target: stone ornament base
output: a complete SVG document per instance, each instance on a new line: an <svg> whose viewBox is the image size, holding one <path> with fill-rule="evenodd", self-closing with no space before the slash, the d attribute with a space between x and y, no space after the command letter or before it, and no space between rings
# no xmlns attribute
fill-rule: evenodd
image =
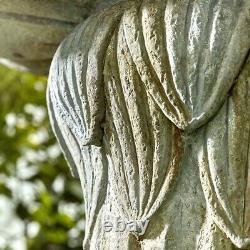
<svg viewBox="0 0 250 250"><path fill-rule="evenodd" d="M4 64L8 66L41 74L48 74L51 61L57 48L62 41L78 24L86 19L90 15L96 11L106 7L116 1L92 0L45 0L41 1L31 0L0 0L0 59L0 63Z"/></svg>

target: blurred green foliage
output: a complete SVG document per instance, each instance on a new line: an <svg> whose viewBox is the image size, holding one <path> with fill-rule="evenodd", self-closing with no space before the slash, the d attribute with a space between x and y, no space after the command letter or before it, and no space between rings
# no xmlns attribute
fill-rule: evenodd
<svg viewBox="0 0 250 250"><path fill-rule="evenodd" d="M82 241L84 234L84 207L82 203L82 194L79 181L71 177L66 163L56 142L49 123L47 113L45 95L46 97L46 78L37 76L27 73L22 73L0 66L0 195L8 200L13 208L13 213L12 217L21 222L23 235L28 250L54 250L81 249ZM2 249L7 249L20 250L12 246L11 237L8 242L5 225L2 224L0 219L0 244L2 241ZM0 218L4 216L7 208L0 210Z"/></svg>

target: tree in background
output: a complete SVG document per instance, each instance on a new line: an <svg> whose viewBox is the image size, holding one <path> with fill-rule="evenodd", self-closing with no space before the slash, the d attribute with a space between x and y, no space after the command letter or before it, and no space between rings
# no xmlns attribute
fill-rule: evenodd
<svg viewBox="0 0 250 250"><path fill-rule="evenodd" d="M0 249L27 250L38 250L42 249L53 250L81 249L84 226L84 219L81 188L78 180L74 180L70 175L69 170L51 130L48 119L45 99L47 78L43 77L38 77L28 73L22 73L2 67L0 67L0 188Z"/></svg>

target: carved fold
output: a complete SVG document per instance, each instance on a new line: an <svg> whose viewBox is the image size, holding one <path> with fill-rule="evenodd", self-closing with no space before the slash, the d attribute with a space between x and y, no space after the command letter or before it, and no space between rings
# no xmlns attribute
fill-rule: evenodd
<svg viewBox="0 0 250 250"><path fill-rule="evenodd" d="M183 146L181 142L181 133L179 129L166 118L152 98L147 92L134 65L126 43L122 26L120 26L117 32L112 39L106 55L104 76L106 90L107 110L105 130L105 136L111 160L110 167L110 173L114 181L110 184L115 191L115 194L121 214L128 220L145 220L149 219L168 197L173 187L178 175Z"/></svg>
<svg viewBox="0 0 250 250"><path fill-rule="evenodd" d="M248 200L249 193L248 180L248 174L250 169L249 156L250 134L250 116L249 112L250 106L250 83L248 79L250 72L250 61L249 59L230 96L213 120L206 125L206 127L199 132L196 146L198 161L200 169L200 177L207 204L208 216L209 214L217 225L231 240L238 248L245 248L250 245L250 237L247 225L249 218L247 207L249 207Z"/></svg>
<svg viewBox="0 0 250 250"><path fill-rule="evenodd" d="M58 49L53 60L50 71L47 97L51 124L74 176L79 176L81 181L84 195L86 211L86 223L84 247L88 249L97 217L106 197L108 175L107 162L107 158L102 145L103 133L101 125L105 117L105 107L103 77L104 58L107 46L116 26L119 21L124 8L129 5L125 3L118 6L91 17L82 25L79 25L73 33L65 39Z"/></svg>
<svg viewBox="0 0 250 250"><path fill-rule="evenodd" d="M127 44L138 72L148 91L167 117L181 129L194 130L207 122L218 110L223 103L236 78L249 51L250 30L248 25L250 5L250 1L209 1L205 0L193 1L155 0L157 1L143 0L139 6L135 5L124 13L122 22Z"/></svg>
<svg viewBox="0 0 250 250"><path fill-rule="evenodd" d="M249 0L234 1L218 0L177 1L173 0L144 0L124 2L90 18L76 29L60 46L52 63L49 80L48 99L51 122L55 133L74 174L79 176L83 186L87 217L85 244L89 244L96 219L103 205L108 185L114 193L120 214L126 220L145 220L150 218L171 194L178 177L184 143L182 139L182 130L192 132L208 122L220 111L220 115L207 126L206 133L198 138L198 150L203 187L209 210L217 224L237 246L241 246L240 223L235 218L235 212L229 202L235 194L228 194L228 180L223 177L226 173L225 165L235 171L237 164L233 161L238 153L236 146L228 140L221 150L222 156L213 149L219 147L222 139L233 137L239 125L235 118L232 123L228 117L233 115L228 112L241 113L234 108L240 105L231 101L227 102L227 97L239 73L249 51L250 30L248 25L250 6ZM225 130L215 130L218 124L225 124ZM108 174L112 181L107 184ZM249 121L243 124L249 126Z"/></svg>

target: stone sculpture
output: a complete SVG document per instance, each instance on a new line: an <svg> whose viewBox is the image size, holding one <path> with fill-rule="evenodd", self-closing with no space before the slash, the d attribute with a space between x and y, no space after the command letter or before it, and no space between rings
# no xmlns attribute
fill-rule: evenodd
<svg viewBox="0 0 250 250"><path fill-rule="evenodd" d="M83 249L162 249L197 250L250 249L250 163L249 159L250 125L250 0L180 0L143 0L122 2L91 17L77 27L74 32L65 39L58 49L51 65L47 98L52 126L74 176L79 177L82 185L86 207L86 231ZM145 232L134 227L129 230L111 230L115 219L126 225L147 225Z"/></svg>

